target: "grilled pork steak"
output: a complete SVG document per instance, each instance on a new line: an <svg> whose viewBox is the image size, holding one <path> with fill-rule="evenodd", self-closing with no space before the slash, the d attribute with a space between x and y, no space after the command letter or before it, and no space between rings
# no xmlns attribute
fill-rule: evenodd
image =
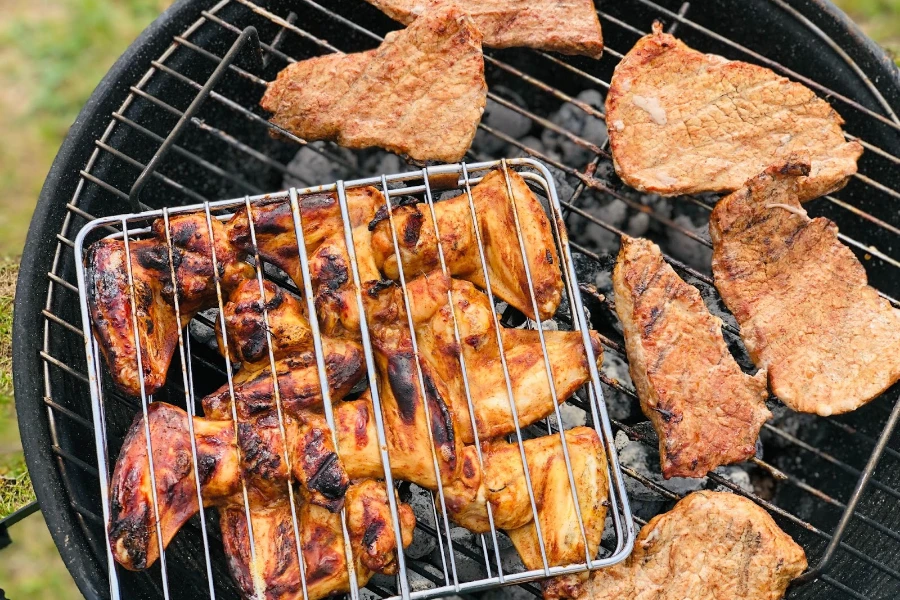
<svg viewBox="0 0 900 600"><path fill-rule="evenodd" d="M802 548L780 529L768 513L748 499L726 492L698 491L678 502L673 510L653 518L638 534L633 553L623 563L593 572L586 592L577 597L595 600L685 600L775 600L783 597L789 583L806 569L807 561Z"/></svg>
<svg viewBox="0 0 900 600"><path fill-rule="evenodd" d="M500 48L523 46L569 54L580 54L599 59L603 49L603 42L600 23L592 0L366 0L392 18L405 24L411 23L421 14L454 4L470 15L483 35L485 46Z"/></svg>
<svg viewBox="0 0 900 600"><path fill-rule="evenodd" d="M857 142L846 142L841 127L843 121L828 103L816 97L812 91L765 68L693 50L672 36L662 33L658 22L652 34L642 37L616 68L606 102L609 138L616 171L625 183L639 190L668 195L690 194L701 192L732 192L772 163L787 158L792 152L807 151L811 157L811 170L801 202L840 189L857 169L856 162L863 149Z"/></svg>
<svg viewBox="0 0 900 600"><path fill-rule="evenodd" d="M390 33L378 48L364 53L318 57L288 65L270 85L260 103L264 109L274 113L270 122L307 140L329 139L349 148L381 147L416 160L460 161L470 145L485 106L487 91L481 43L483 37L470 18L452 5L426 13L406 29Z"/></svg>
<svg viewBox="0 0 900 600"><path fill-rule="evenodd" d="M718 466L752 458L761 425L772 416L765 404L767 393L765 369L752 377L742 372L730 353L721 333L721 320L709 313L698 291L682 280L664 260L658 246L649 241L624 236L613 276L616 310L624 330L631 374L644 412L658 432L663 477L701 477Z"/></svg>
<svg viewBox="0 0 900 600"><path fill-rule="evenodd" d="M752 360L761 368L767 369L772 392L793 410L829 415L853 411L879 394L900 378L900 313L868 286L865 270L849 248L839 242L837 226L826 218L809 219L799 202L808 195L810 165L808 159L794 157L785 163L770 167L746 183L743 188L721 200L711 214L710 231L713 243L713 272L720 295L741 326L741 334Z"/></svg>

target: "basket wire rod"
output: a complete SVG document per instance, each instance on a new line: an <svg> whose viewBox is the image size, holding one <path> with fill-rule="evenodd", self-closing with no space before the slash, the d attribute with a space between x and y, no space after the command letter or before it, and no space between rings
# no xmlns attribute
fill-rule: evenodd
<svg viewBox="0 0 900 600"><path fill-rule="evenodd" d="M138 376L146 442L151 483L151 494L157 539L162 580L163 595L166 600L169 598L168 577L159 509L157 489L148 412L148 405L153 399L146 394L142 364L142 353L137 321L136 293L133 274L127 218L122 218L122 226L130 306L131 308L132 333L134 345L136 349L136 364Z"/></svg>
<svg viewBox="0 0 900 600"><path fill-rule="evenodd" d="M450 533L450 526L443 485L443 476L437 456L433 434L431 412L428 400L428 394L421 365L422 358L419 352L416 333L412 315L412 308L409 298L407 284L397 237L389 187L386 178L382 176L381 186L390 225L392 243L398 266L399 280L402 292L403 302L412 348L423 406L428 435L429 445L437 487L437 493L443 516L443 521L448 547L455 591L459 591L459 583L456 568L452 539ZM439 527L435 511L435 526ZM444 547L440 546L443 561ZM445 567L443 575L447 576L447 571ZM462 457L457 456L457 461ZM438 537L439 543L442 538ZM432 494L432 504L434 499Z"/></svg>
<svg viewBox="0 0 900 600"><path fill-rule="evenodd" d="M204 202L203 207L206 219L216 292L220 328L222 337L222 347L224 351L225 365L233 423L238 464L242 464L243 459L239 441L239 421L237 409L237 402L234 389L233 372L225 315L219 268L215 246L215 241L209 202ZM240 474L242 498L247 525L251 560L251 564L256 565L256 549L245 475L242 468Z"/></svg>
<svg viewBox="0 0 900 600"><path fill-rule="evenodd" d="M301 578L301 587L304 598L308 598L305 564L301 544L300 530L297 514L294 487L291 482L292 466L288 437L286 431L277 367L274 354L272 334L269 321L266 295L263 275L264 265L260 259L255 230L254 217L251 204L248 195L245 199L245 208L247 212L249 230L256 268L256 276L260 297L259 301L262 309L265 336L267 348L279 429L283 447L283 458L288 476L286 484L291 511L291 521L295 542L295 547ZM358 589L352 568L352 555L349 551L349 537L346 532L343 511L342 512L342 526L344 530L345 548L348 551L351 587L353 600L358 600Z"/></svg>
<svg viewBox="0 0 900 600"><path fill-rule="evenodd" d="M581 333L590 375L591 414L601 425L601 435L609 461L613 464L612 479L622 505L622 512L627 515L631 514L630 505L625 488L624 482L618 474L618 455L613 443L614 439L600 383L600 376L587 325L584 320L585 310L580 293L574 293L578 286L571 251L565 229L561 222L561 206L556 193L552 175L545 165L529 159L520 159L540 172L547 185L548 201L553 210L554 218L552 222L559 240L559 244L572 306L570 307L577 330ZM625 541L624 554L629 554L633 546L635 537L633 522L624 523ZM618 507L615 492L610 495L614 513Z"/></svg>
<svg viewBox="0 0 900 600"><path fill-rule="evenodd" d="M506 192L510 200L520 254L524 267L531 306L534 314L535 328L538 334L542 352L545 371L548 381L554 414L559 425L559 436L576 515L583 542L586 559L589 568L593 566L593 558L590 552L590 546L584 522L569 451L557 400L557 392L545 338L538 305L536 298L533 280L523 233L510 177L508 164L505 158L501 160L501 170L504 180ZM552 209L550 221L555 221L557 216Z"/></svg>
<svg viewBox="0 0 900 600"><path fill-rule="evenodd" d="M399 594L402 600L410 600L410 591L405 554L402 548L402 534L396 497L394 493L394 481L391 469L378 384L379 380L376 372L374 357L362 294L360 275L352 232L350 216L343 180L338 180L336 188L343 226L345 239L356 295L358 313L360 317L360 333L365 356L370 389L373 405L373 413L376 423L376 430L384 473L386 491L395 537L398 544L397 557L398 569L397 578Z"/></svg>
<svg viewBox="0 0 900 600"><path fill-rule="evenodd" d="M480 437L475 416L474 406L466 363L462 350L463 346L459 326L458 318L451 285L447 292L453 327L455 345L460 349L458 356L469 418L472 426L474 443L482 474L486 472ZM427 168L422 171L427 203L430 212L437 244L438 257L442 272L445 277L450 278L450 274L442 246L438 221L434 206L434 200L431 190ZM495 556L497 570L501 583L504 578L492 506L489 501L485 504ZM490 578L491 572L484 535L482 534L481 538L485 556L485 566ZM465 193L471 198L471 189L466 180L465 187ZM465 170L464 162L461 169Z"/></svg>
<svg viewBox="0 0 900 600"><path fill-rule="evenodd" d="M198 508L200 513L200 523L203 542L204 554L210 598L215 599L212 568L206 522L206 514L201 491L201 482L199 474L198 454L193 421L195 414L195 401L192 387L189 380L190 364L190 355L185 346L183 331L184 326L181 316L177 278L168 212L168 208L163 208L163 220L165 231L171 281L173 282L173 305L175 312L178 334L178 345L185 396L185 402L188 413L187 423L191 444L192 465L197 495Z"/></svg>

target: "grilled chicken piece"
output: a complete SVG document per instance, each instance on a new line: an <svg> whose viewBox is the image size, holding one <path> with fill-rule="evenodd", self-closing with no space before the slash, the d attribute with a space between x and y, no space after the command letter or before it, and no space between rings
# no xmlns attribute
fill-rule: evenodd
<svg viewBox="0 0 900 600"><path fill-rule="evenodd" d="M366 0L395 20L408 25L422 14L453 4L469 14L484 37L484 46L502 48L522 46L558 52L564 54L580 54L599 59L603 49L601 26L593 2L588 0Z"/></svg>
<svg viewBox="0 0 900 600"><path fill-rule="evenodd" d="M486 103L486 86L480 33L468 15L451 5L428 12L404 30L389 33L379 48L359 54L322 56L288 65L269 86L259 105L273 114L270 122L306 140L330 139L349 148L379 147L423 161L455 162L461 160L471 143Z"/></svg>
<svg viewBox="0 0 900 600"><path fill-rule="evenodd" d="M250 538L244 506L232 506L220 510L223 541L231 573L244 597L271 600L303 600L304 596L290 505L286 498L275 504L251 511L254 559L251 554ZM366 584L374 572L392 575L396 572L396 541L384 483L366 480L350 486L347 492L347 521L357 582L360 587ZM350 578L340 517L316 505L299 505L296 511L301 540L300 549L304 562L307 600L315 600L350 590ZM404 548L411 543L416 519L410 506L397 501Z"/></svg>
<svg viewBox="0 0 900 600"><path fill-rule="evenodd" d="M641 38L615 69L606 103L610 145L616 170L625 183L639 190L667 195L734 191L770 164L786 158L793 152L808 151L812 157L811 172L801 202L840 189L857 169L856 162L863 150L859 142L846 142L841 127L843 121L831 106L804 86L777 75L769 69L693 50L672 36L664 33L656 22L653 33Z"/></svg>
<svg viewBox="0 0 900 600"><path fill-rule="evenodd" d="M261 258L285 271L299 288L303 290L303 280L301 271L295 225L290 201L281 199L272 201L264 201L251 205L256 241ZM307 253L311 256L326 239L338 236L343 240L344 228L337 192L322 192L298 197L298 205L303 236ZM377 210L385 204L385 199L375 187L352 188L345 193L351 228L366 224L374 217ZM229 240L233 246L248 254L253 254L254 250L246 208L241 208L225 225Z"/></svg>
<svg viewBox="0 0 900 600"><path fill-rule="evenodd" d="M807 568L807 561L802 548L780 529L768 513L748 499L726 492L697 491L684 498L669 512L655 517L643 527L637 538L633 553L622 563L593 572L583 593L563 597L597 600L618 600L624 598L639 600L774 600L782 598L790 582Z"/></svg>
<svg viewBox="0 0 900 600"><path fill-rule="evenodd" d="M550 222L540 202L517 172L507 169L508 182L503 170L491 171L472 191L472 198L484 247L485 257L493 293L532 318L536 319L515 224L517 215L531 276L540 321L549 318L555 313L561 299L562 285L559 262ZM374 224L372 246L376 267L391 279L399 278L398 260L395 254L394 236L398 243L402 268L407 279L441 267L434 222L429 207L415 205L393 208L394 234L386 213ZM464 195L434 204L438 233L449 275L473 282L484 290L485 283L468 196Z"/></svg>
<svg viewBox="0 0 900 600"><path fill-rule="evenodd" d="M469 282L453 279L452 284L453 307L445 305L428 321L417 327L418 345L421 354L447 386L459 433L464 443L475 442L454 328L454 310L460 338L479 441L514 433L515 429L497 337L488 297ZM538 331L500 328L501 338L520 427L526 427L553 413L555 403L564 401L591 378L581 333L566 331L545 331L544 335L556 393L554 399L549 384ZM602 361L602 349L596 333L592 332L592 347L598 366Z"/></svg>
<svg viewBox="0 0 900 600"><path fill-rule="evenodd" d="M170 259L164 222L161 218L154 222L150 239L130 240L127 251L122 239L103 239L90 246L86 259L87 298L92 326L114 382L127 395L141 396L141 379L143 374L143 392L149 396L164 385L166 374L178 341L178 327L173 297L177 288L182 327L198 312L217 302L209 229L204 213L174 216L169 219L172 258L175 265L175 282L172 281ZM221 222L212 219L212 232L220 278L224 293L255 273L251 266L241 261L241 256L229 242ZM129 254L134 290L134 313L129 285L127 253ZM140 348L142 373L137 368L137 348ZM137 336L132 319L136 320Z"/></svg>
<svg viewBox="0 0 900 600"><path fill-rule="evenodd" d="M710 231L713 244L713 272L718 292L741 326L741 334L751 358L759 367L767 369L770 387L775 395L794 410L827 416L851 411L868 402L900 379L900 313L868 286L865 271L851 250L839 242L837 226L826 218L809 219L799 201L808 195L810 165L807 157L795 156L785 163L770 167L749 181L741 189L720 201L711 214Z"/></svg>
<svg viewBox="0 0 900 600"><path fill-rule="evenodd" d="M659 247L647 240L624 237L613 275L616 309L624 330L631 375L644 411L658 433L661 465L664 477L701 477L718 466L743 461L754 456L760 428L772 415L764 404L768 395L764 368L754 376L744 374L731 355L722 335L720 319L710 314L697 289L683 281L664 260Z"/></svg>
<svg viewBox="0 0 900 600"><path fill-rule="evenodd" d="M239 425L236 439L234 421L193 417L198 459L195 476L187 412L159 401L150 405L148 415L163 547L167 546L180 527L198 511L196 481L199 476L204 505L219 508L223 539L233 576L247 597L302 598L302 589L287 487L288 475L283 460L283 442L272 414ZM131 426L115 468L111 488L110 542L115 560L128 569L140 570L152 565L159 556L144 420L140 414ZM395 573L396 543L383 483L363 479L351 485L343 478L343 506L347 507L348 527L360 586L366 583L373 572ZM340 505L319 506L306 494L298 494L297 514L310 596L318 598L347 590L349 585L340 519L335 512ZM295 478L301 480L302 462L317 454L299 434L294 417L285 418ZM398 502L404 548L410 544L415 522L411 507ZM256 560L250 561L248 532L241 483L247 488ZM264 590L265 595L252 595Z"/></svg>

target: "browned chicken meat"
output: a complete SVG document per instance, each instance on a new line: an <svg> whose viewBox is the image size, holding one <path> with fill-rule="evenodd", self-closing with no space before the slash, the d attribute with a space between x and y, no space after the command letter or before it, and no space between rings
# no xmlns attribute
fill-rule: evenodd
<svg viewBox="0 0 900 600"><path fill-rule="evenodd" d="M659 247L647 240L624 236L613 276L616 311L623 326L631 374L644 412L658 433L661 466L664 477L701 477L718 466L741 461L754 456L760 428L772 415L765 405L767 393L765 368L754 376L744 374L731 355L723 338L720 319L710 314L697 289L683 281L664 260Z"/></svg>
<svg viewBox="0 0 900 600"><path fill-rule="evenodd" d="M459 161L469 148L486 103L482 35L469 17L452 4L426 13L404 30L390 33L378 48L358 54L322 56L295 63L285 68L269 86L260 104L273 115L270 122L306 140L328 139L350 148L381 147L416 160Z"/></svg>
<svg viewBox="0 0 900 600"><path fill-rule="evenodd" d="M514 433L515 426L490 304L488 297L469 282L453 279L451 288L454 304L441 307L432 318L417 327L418 343L421 354L447 385L453 411L463 442L472 444L475 440L462 372L465 365L479 441ZM554 413L554 403L563 402L590 379L589 367L581 333L570 331L545 331L544 335L556 396L551 393L538 331L501 328L499 332L520 427L534 423ZM592 332L592 348L598 364L602 361L602 348L596 333ZM454 318L458 328L464 364L460 364L460 348L456 341Z"/></svg>
<svg viewBox="0 0 900 600"><path fill-rule="evenodd" d="M726 492L698 491L684 498L671 511L653 518L638 534L633 553L623 563L593 572L584 592L570 597L587 600L777 600L783 597L789 583L806 569L807 561L802 548L780 529L768 513L748 499Z"/></svg>
<svg viewBox="0 0 900 600"><path fill-rule="evenodd" d="M455 5L471 16L484 37L484 45L499 48L523 46L569 54L580 54L596 58L602 54L603 44L600 22L592 0L366 0L392 18L407 25L421 15L446 6Z"/></svg>
<svg viewBox="0 0 900 600"><path fill-rule="evenodd" d="M837 225L825 218L810 219L799 203L807 194L810 169L808 158L795 156L785 163L773 166L746 182L743 188L720 201L711 215L710 230L713 243L713 272L717 289L741 327L741 336L754 363L768 370L769 383L774 394L792 409L826 416L854 410L880 394L900 378L900 313L868 285L865 270L851 250L838 241Z"/></svg>
<svg viewBox="0 0 900 600"><path fill-rule="evenodd" d="M616 68L606 102L610 145L616 170L625 183L639 190L667 195L734 191L769 165L795 152L808 151L812 158L810 176L801 201L840 189L857 169L856 162L863 149L857 142L846 142L841 127L843 120L828 103L816 97L812 91L765 68L695 51L669 34L664 34L657 22L652 34L642 37Z"/></svg>
<svg viewBox="0 0 900 600"><path fill-rule="evenodd" d="M554 315L561 299L562 285L559 262L550 221L540 202L519 174L509 169L498 169L489 173L472 190L472 198L478 220L492 292L530 317L535 318L525 267L525 259L531 272L539 319L544 320ZM424 205L402 206L392 209L394 232L385 212L377 217L373 227L372 248L376 267L393 280L399 277L398 260L393 242L396 237L400 253L400 262L407 279L441 267L438 246L439 240L450 275L473 282L482 289L486 288L468 194L436 203L433 208L437 219L437 235L430 208ZM517 216L526 256L523 260L519 237L516 230Z"/></svg>
<svg viewBox="0 0 900 600"><path fill-rule="evenodd" d="M209 226L204 213L174 216L170 219L168 238L163 220L159 219L152 225L152 238L130 240L127 252L123 239L106 238L89 247L86 259L87 298L92 326L114 382L124 393L139 396L143 387L144 394L152 394L162 386L178 340L179 325L176 315L173 297L177 289L182 327L186 326L196 313L216 302L216 295ZM223 294L254 273L251 266L241 261L241 256L229 242L223 225L214 218L211 226ZM126 254L129 254L134 293L130 289ZM172 264L166 243L168 239L172 242ZM138 370L137 357L140 348L142 373ZM173 262L176 266L174 282L171 275Z"/></svg>

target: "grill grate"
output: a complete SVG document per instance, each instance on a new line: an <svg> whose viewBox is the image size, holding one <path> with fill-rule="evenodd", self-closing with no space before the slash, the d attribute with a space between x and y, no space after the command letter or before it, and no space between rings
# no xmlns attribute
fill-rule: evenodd
<svg viewBox="0 0 900 600"><path fill-rule="evenodd" d="M340 48L349 52L369 47L381 37L345 15L364 10L357 4L330 9L309 0L303 0L303 11L316 11L328 25L312 25L290 13L245 0L223 0L207 11L173 43L134 87L99 139L80 181L59 237L44 315L44 393L58 465L78 518L98 557L106 557L101 520L89 507L98 505L97 494L85 493L68 475L72 468L96 477L92 455L78 441L93 438L84 405L67 409L68 397L86 395L87 376L74 367L83 341L78 327L64 318L58 303L73 301L79 290L66 278L73 260L71 234L86 220L95 218L78 206L83 195L98 193L107 200L109 214L125 209L131 182L150 160L146 147L154 148L167 135L167 124L184 114L179 108L197 93L210 69L220 60L222 37L252 24L260 28L271 73L297 58L339 50L325 39L341 40ZM899 195L887 182L900 159L887 150L900 122L873 85L844 54L876 101L873 109L837 91L839 82L826 85L810 79L702 25L704 14L689 18L690 6L685 2L675 11L650 0L638 0L599 12L608 39L614 44L595 68L576 58L561 58L538 51L486 53L492 101L569 140L592 157L584 164L572 164L532 148L483 122L479 130L550 166L559 179L572 181L572 194L559 201L570 223L588 222L618 235L622 230L590 213L590 193L619 200L669 230L709 247L709 240L641 203L637 195L595 175L599 167L610 163L608 151L546 118L548 102L569 103L587 116L603 119L603 112L575 98L572 89L549 85L543 61L589 87L609 88L600 73L610 73L622 50L644 32L630 23L648 25L652 17L665 18L697 47L760 63L804 83L838 104L851 132L875 121L886 133L878 139L847 135L867 148L858 174L839 198L832 195L813 208L835 219L843 228L859 219L879 230L877 239L889 241L879 247L857 235L840 234L842 241L873 259L866 265L875 286L889 288L900 262L890 253L900 231L894 223ZM191 120L188 136L172 150L191 167L165 163L153 176L146 197L164 198L166 204L194 203L241 194L256 194L270 186L236 161L252 161L260 170L312 184L290 161L286 149L266 136L273 128L254 108L265 80L232 65L229 75L246 82L210 95L217 119L207 110ZM828 452L775 424L765 428L799 454L805 463L790 471L759 460L758 466L797 490L797 504L775 502L748 491L720 475L712 474L709 481L749 497L772 512L804 546L813 562L823 556L828 541L841 538L842 529L834 530L842 510L853 503L846 488L813 471L833 467L854 476L874 473L879 454L878 432L864 423L886 423L883 441L887 442L898 415L884 400L859 411L857 417L825 420L848 444L874 448L873 460L862 469L841 458L841 450ZM861 525L878 534L839 543L840 554L895 586L900 584L900 573L890 565L883 546L898 534L859 510L846 512L852 530ZM353 174L355 166L337 147L308 144L284 131L277 132ZM492 78L511 81L543 98L541 106L524 107L493 85ZM866 580L840 581L823 574L820 582L855 598L870 598ZM712 288L710 277L669 256L668 260L707 294ZM881 481L885 473L871 482L877 502L863 504L876 515L884 496L896 497L897 489ZM673 501L679 494L626 467L626 476ZM803 503L834 507L833 518L812 524ZM633 426L613 420L614 427L633 439L652 445L654 441ZM835 49L836 44L780 0L772 0ZM84 430L85 436L58 432L54 421L67 418ZM634 392L613 377L601 373L603 384L627 394ZM571 246L601 264L606 258L582 244ZM476 145L466 158L477 161L490 158ZM374 583L369 589L380 596L394 593ZM797 592L805 597L815 597L816 584ZM224 152L196 151L206 142ZM709 207L704 198L686 198L687 202ZM144 578L162 592L157 575ZM622 348L610 338L605 343L615 353ZM430 573L425 565L410 564L410 569ZM186 566L208 575L201 563ZM891 447L886 450L893 461L900 457ZM216 584L227 578L218 568ZM180 180L205 187L193 190ZM881 292L897 308L899 301Z"/></svg>

